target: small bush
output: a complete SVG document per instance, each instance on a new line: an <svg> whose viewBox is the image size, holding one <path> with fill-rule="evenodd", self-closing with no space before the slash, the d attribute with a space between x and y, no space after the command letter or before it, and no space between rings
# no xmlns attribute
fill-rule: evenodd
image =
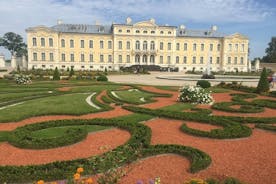
<svg viewBox="0 0 276 184"><path fill-rule="evenodd" d="M209 81L205 80L201 80L197 81L197 84L195 85L202 87L203 88L207 88L211 87L211 85Z"/></svg>
<svg viewBox="0 0 276 184"><path fill-rule="evenodd" d="M108 79L105 75L101 75L97 77L97 81L108 81Z"/></svg>
<svg viewBox="0 0 276 184"><path fill-rule="evenodd" d="M257 93L265 93L269 92L269 83L267 79L268 75L266 69L267 68L264 68L261 74L261 75L260 79L258 83L257 90L256 88Z"/></svg>
<svg viewBox="0 0 276 184"><path fill-rule="evenodd" d="M60 80L60 74L58 69L56 66L53 76L53 80Z"/></svg>
<svg viewBox="0 0 276 184"><path fill-rule="evenodd" d="M186 102L200 104L208 104L213 102L213 99L209 91L206 90L199 86L185 86L180 89L180 93L178 99L178 101L182 102Z"/></svg>

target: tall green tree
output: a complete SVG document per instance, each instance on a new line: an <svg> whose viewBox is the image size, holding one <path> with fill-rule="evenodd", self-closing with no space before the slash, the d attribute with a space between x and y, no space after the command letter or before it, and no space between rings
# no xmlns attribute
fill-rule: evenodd
<svg viewBox="0 0 276 184"><path fill-rule="evenodd" d="M60 74L58 68L56 67L54 71L53 78L53 80L60 80Z"/></svg>
<svg viewBox="0 0 276 184"><path fill-rule="evenodd" d="M21 56L23 55L27 55L27 45L23 42L23 38L18 34L11 32L7 32L9 33L5 33L3 37L0 37L0 46L1 46L9 50L12 56L13 55Z"/></svg>
<svg viewBox="0 0 276 184"><path fill-rule="evenodd" d="M267 54L263 57L262 62L276 63L276 37L272 37L271 41L268 45L268 49L267 47L265 51L266 53Z"/></svg>
<svg viewBox="0 0 276 184"><path fill-rule="evenodd" d="M266 70L266 68L263 68L258 84L257 89L256 88L257 93L264 93L269 92L269 85L268 78L268 74Z"/></svg>

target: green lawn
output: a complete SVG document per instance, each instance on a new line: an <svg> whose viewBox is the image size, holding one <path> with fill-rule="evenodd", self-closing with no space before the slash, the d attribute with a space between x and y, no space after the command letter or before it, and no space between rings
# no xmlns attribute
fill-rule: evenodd
<svg viewBox="0 0 276 184"><path fill-rule="evenodd" d="M121 100L127 103L134 104L142 104L147 103L153 100L150 99L155 96L154 94L145 92L138 90L139 91L133 90L134 91L125 90L123 91L114 91L119 98L119 100Z"/></svg>
<svg viewBox="0 0 276 184"><path fill-rule="evenodd" d="M160 108L160 109L164 110L173 111L182 111L193 108L194 106L193 104L187 103L178 103L168 106Z"/></svg>
<svg viewBox="0 0 276 184"><path fill-rule="evenodd" d="M0 93L0 104L4 102L15 100L19 100L20 98L20 100L26 98L35 97L33 96L49 95L48 91L38 91L36 92L24 92L20 93L16 92L6 93Z"/></svg>
<svg viewBox="0 0 276 184"><path fill-rule="evenodd" d="M88 132L94 132L110 128L110 127L101 126L95 125L89 125L81 126L77 125L79 126L70 126L56 127L44 129L32 132L32 136L36 138L53 138L62 136L70 129L74 128L78 128L86 130Z"/></svg>
<svg viewBox="0 0 276 184"><path fill-rule="evenodd" d="M0 122L18 121L30 117L44 115L70 114L75 115L87 114L88 113L97 112L98 110L88 105L85 100L90 94L67 94L65 95L55 96L42 98L38 99L30 100L18 105L10 107L0 110Z"/></svg>

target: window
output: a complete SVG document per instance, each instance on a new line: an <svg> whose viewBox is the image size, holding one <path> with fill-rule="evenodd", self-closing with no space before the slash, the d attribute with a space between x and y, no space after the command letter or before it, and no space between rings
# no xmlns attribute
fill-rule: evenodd
<svg viewBox="0 0 276 184"><path fill-rule="evenodd" d="M245 46L246 45L242 44L241 49L242 52L244 52L245 48L244 50Z"/></svg>
<svg viewBox="0 0 276 184"><path fill-rule="evenodd" d="M164 32L162 31L160 31L160 34L164 34Z"/></svg>
<svg viewBox="0 0 276 184"><path fill-rule="evenodd" d="M84 49L84 40L81 40L80 44L82 49L83 47Z"/></svg>
<svg viewBox="0 0 276 184"><path fill-rule="evenodd" d="M184 51L187 51L187 43L184 43Z"/></svg>
<svg viewBox="0 0 276 184"><path fill-rule="evenodd" d="M179 56L176 56L176 63L179 64Z"/></svg>
<svg viewBox="0 0 276 184"><path fill-rule="evenodd" d="M235 57L234 60L234 64L237 64L237 57Z"/></svg>
<svg viewBox="0 0 276 184"><path fill-rule="evenodd" d="M170 64L171 62L171 56L167 56L167 64Z"/></svg>
<svg viewBox="0 0 276 184"><path fill-rule="evenodd" d="M151 31L151 34L155 34L155 31Z"/></svg>
<svg viewBox="0 0 276 184"><path fill-rule="evenodd" d="M168 31L168 34L171 34L171 31Z"/></svg>
<svg viewBox="0 0 276 184"><path fill-rule="evenodd" d="M145 55L143 55L143 63L147 63L147 56Z"/></svg>
<svg viewBox="0 0 276 184"><path fill-rule="evenodd" d="M74 40L70 40L70 48L74 48Z"/></svg>
<svg viewBox="0 0 276 184"><path fill-rule="evenodd" d="M200 57L200 64L203 64L203 57Z"/></svg>
<svg viewBox="0 0 276 184"><path fill-rule="evenodd" d="M118 58L118 62L121 63L122 63L122 55L119 55Z"/></svg>
<svg viewBox="0 0 276 184"><path fill-rule="evenodd" d="M163 64L163 56L160 56L160 60L159 63L162 64Z"/></svg>
<svg viewBox="0 0 276 184"><path fill-rule="evenodd" d="M144 41L143 44L143 50L147 50L147 41Z"/></svg>
<svg viewBox="0 0 276 184"><path fill-rule="evenodd" d="M49 38L49 47L53 47L53 39L51 38Z"/></svg>
<svg viewBox="0 0 276 184"><path fill-rule="evenodd" d="M231 57L228 57L228 62L226 63L231 64Z"/></svg>
<svg viewBox="0 0 276 184"><path fill-rule="evenodd" d="M70 54L70 61L73 62L74 62L74 54Z"/></svg>
<svg viewBox="0 0 276 184"><path fill-rule="evenodd" d="M168 46L168 50L171 50L171 43L169 41Z"/></svg>
<svg viewBox="0 0 276 184"><path fill-rule="evenodd" d="M93 40L89 40L89 48L93 48Z"/></svg>
<svg viewBox="0 0 276 184"><path fill-rule="evenodd" d="M204 51L204 44L201 44L201 51Z"/></svg>
<svg viewBox="0 0 276 184"><path fill-rule="evenodd" d="M160 42L160 50L163 50L163 42Z"/></svg>
<svg viewBox="0 0 276 184"><path fill-rule="evenodd" d="M130 55L127 55L126 58L126 62L129 63L130 63Z"/></svg>
<svg viewBox="0 0 276 184"><path fill-rule="evenodd" d="M155 63L155 57L156 56L152 55L150 57L150 63L153 64Z"/></svg>
<svg viewBox="0 0 276 184"><path fill-rule="evenodd" d="M176 45L176 50L179 51L180 49L180 44L178 42Z"/></svg>
<svg viewBox="0 0 276 184"><path fill-rule="evenodd" d="M93 62L93 54L90 54L89 57L89 62Z"/></svg>
<svg viewBox="0 0 276 184"><path fill-rule="evenodd" d="M110 62L111 64L112 60L112 55L108 55L108 62Z"/></svg>
<svg viewBox="0 0 276 184"><path fill-rule="evenodd" d="M83 54L81 54L81 62L84 62L85 60L85 55Z"/></svg>
<svg viewBox="0 0 276 184"><path fill-rule="evenodd" d="M120 33L123 31L120 29L117 31Z"/></svg>
<svg viewBox="0 0 276 184"><path fill-rule="evenodd" d="M49 54L50 61L54 61L54 54L52 53Z"/></svg>
<svg viewBox="0 0 276 184"><path fill-rule="evenodd" d="M104 62L104 55L101 54L100 57L100 62Z"/></svg>
<svg viewBox="0 0 276 184"><path fill-rule="evenodd" d="M211 57L209 59L209 63L212 64L214 62L212 60L214 59Z"/></svg>
<svg viewBox="0 0 276 184"><path fill-rule="evenodd" d="M154 41L151 41L150 48L151 50L155 50L155 45Z"/></svg>
<svg viewBox="0 0 276 184"><path fill-rule="evenodd" d="M64 48L65 46L65 40L63 38L61 41L61 47Z"/></svg>
<svg viewBox="0 0 276 184"><path fill-rule="evenodd" d="M228 51L232 51L232 44L229 44L228 47Z"/></svg>
<svg viewBox="0 0 276 184"><path fill-rule="evenodd" d="M196 58L197 57L193 56L192 61L193 64L196 64Z"/></svg>
<svg viewBox="0 0 276 184"><path fill-rule="evenodd" d="M61 57L62 61L65 61L66 59L65 54L62 54Z"/></svg>
<svg viewBox="0 0 276 184"><path fill-rule="evenodd" d="M33 61L37 61L37 53L33 53Z"/></svg>
<svg viewBox="0 0 276 184"><path fill-rule="evenodd" d="M140 42L138 41L136 41L136 50L140 50Z"/></svg>
<svg viewBox="0 0 276 184"><path fill-rule="evenodd" d="M137 55L135 57L135 63L138 63L136 64L140 63L140 57L141 56Z"/></svg>
<svg viewBox="0 0 276 184"><path fill-rule="evenodd" d="M41 46L44 47L45 45L45 38L41 38Z"/></svg>
<svg viewBox="0 0 276 184"><path fill-rule="evenodd" d="M130 33L130 30L127 30L127 33Z"/></svg>
<svg viewBox="0 0 276 184"><path fill-rule="evenodd" d="M217 46L217 51L221 51L220 50L221 47L219 43Z"/></svg>
<svg viewBox="0 0 276 184"><path fill-rule="evenodd" d="M108 41L108 49L112 49L112 41Z"/></svg>
<svg viewBox="0 0 276 184"><path fill-rule="evenodd" d="M240 59L240 64L244 64L244 58L242 56Z"/></svg>
<svg viewBox="0 0 276 184"><path fill-rule="evenodd" d="M33 46L37 46L37 39L35 38L31 39L33 40Z"/></svg>
<svg viewBox="0 0 276 184"><path fill-rule="evenodd" d="M102 41L100 41L100 49L103 49L104 47L104 42Z"/></svg>
<svg viewBox="0 0 276 184"><path fill-rule="evenodd" d="M196 44L194 42L193 47L193 51L196 51Z"/></svg>
<svg viewBox="0 0 276 184"><path fill-rule="evenodd" d="M41 60L43 61L47 60L46 59L45 53L41 53Z"/></svg>
<svg viewBox="0 0 276 184"><path fill-rule="evenodd" d="M145 34L149 33L147 31L143 31L144 35Z"/></svg>
<svg viewBox="0 0 276 184"><path fill-rule="evenodd" d="M118 44L118 49L121 50L122 50L122 41L119 41Z"/></svg>
<svg viewBox="0 0 276 184"><path fill-rule="evenodd" d="M140 33L140 31L138 30L136 30L136 33Z"/></svg>
<svg viewBox="0 0 276 184"><path fill-rule="evenodd" d="M127 50L130 50L130 41L127 41Z"/></svg>
<svg viewBox="0 0 276 184"><path fill-rule="evenodd" d="M238 44L235 44L235 51L238 52Z"/></svg>
<svg viewBox="0 0 276 184"><path fill-rule="evenodd" d="M187 57L185 55L183 58L183 63L186 64L187 62Z"/></svg>
<svg viewBox="0 0 276 184"><path fill-rule="evenodd" d="M213 51L213 44L210 44L210 51Z"/></svg>
<svg viewBox="0 0 276 184"><path fill-rule="evenodd" d="M220 57L217 57L216 64L219 64L220 62Z"/></svg>

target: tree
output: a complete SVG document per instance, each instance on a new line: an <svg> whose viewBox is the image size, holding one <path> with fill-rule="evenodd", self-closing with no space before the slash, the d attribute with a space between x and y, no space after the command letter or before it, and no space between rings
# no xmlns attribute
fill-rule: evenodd
<svg viewBox="0 0 276 184"><path fill-rule="evenodd" d="M0 46L1 46L9 50L11 54L11 55L15 55L22 56L23 54L26 55L27 53L27 45L23 42L23 38L19 35L15 33L11 32L7 32L9 33L5 33L3 37L0 37Z"/></svg>
<svg viewBox="0 0 276 184"><path fill-rule="evenodd" d="M276 37L272 37L271 41L268 45L268 49L267 47L265 51L266 53L267 54L263 57L262 62L276 63Z"/></svg>
<svg viewBox="0 0 276 184"><path fill-rule="evenodd" d="M257 90L256 88L257 93L264 93L269 92L269 85L268 78L268 74L266 70L266 68L263 68L260 78L259 82L258 83Z"/></svg>
<svg viewBox="0 0 276 184"><path fill-rule="evenodd" d="M54 71L53 78L53 80L60 80L60 74L58 68L56 67Z"/></svg>
<svg viewBox="0 0 276 184"><path fill-rule="evenodd" d="M74 70L72 66L69 74L69 75L71 78L74 74Z"/></svg>

